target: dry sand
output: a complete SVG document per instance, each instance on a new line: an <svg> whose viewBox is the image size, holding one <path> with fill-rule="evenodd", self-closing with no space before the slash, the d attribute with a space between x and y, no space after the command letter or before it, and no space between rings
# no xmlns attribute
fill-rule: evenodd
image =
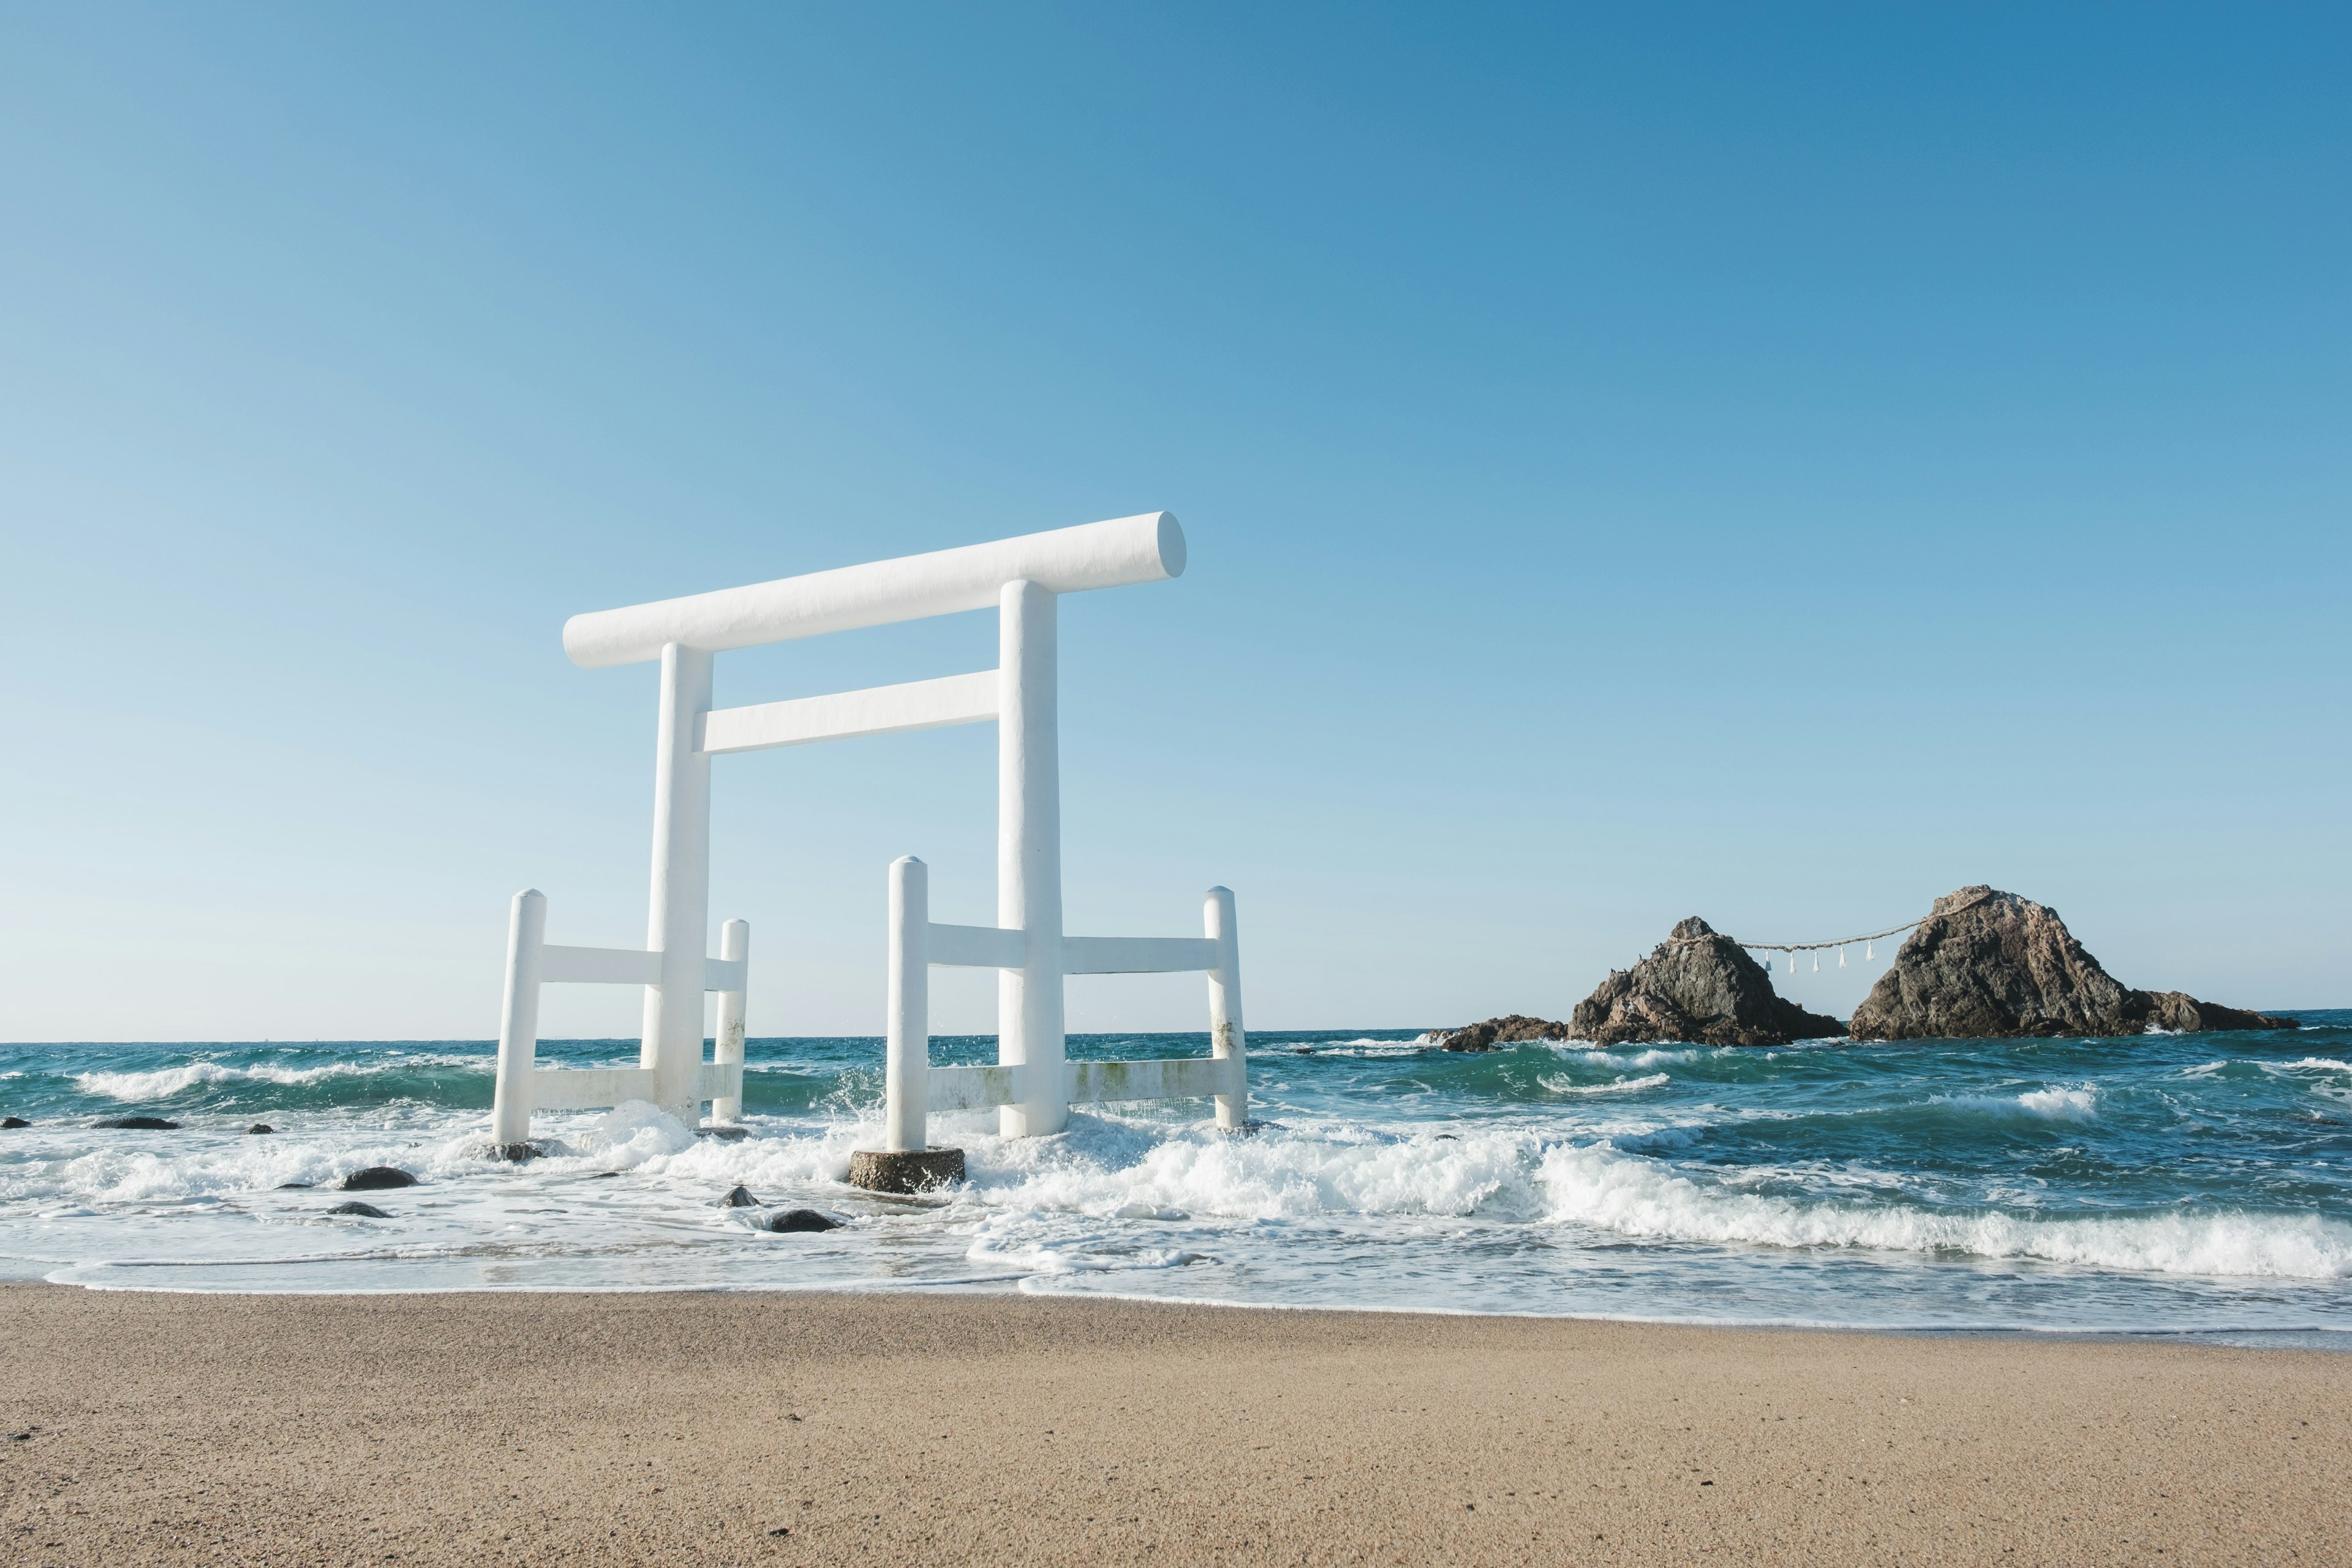
<svg viewBox="0 0 2352 1568"><path fill-rule="evenodd" d="M0 1561L10 1564L175 1563L2352 1563L2352 1356L2139 1343L1874 1337L1504 1319L1222 1310L1008 1296L492 1295L317 1298L180 1296L0 1286Z"/></svg>

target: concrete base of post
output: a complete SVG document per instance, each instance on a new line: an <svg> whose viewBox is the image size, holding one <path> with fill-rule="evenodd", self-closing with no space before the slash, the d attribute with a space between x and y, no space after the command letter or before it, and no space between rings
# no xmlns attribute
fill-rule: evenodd
<svg viewBox="0 0 2352 1568"><path fill-rule="evenodd" d="M493 1143L488 1152L491 1159L520 1163L542 1156L546 1151L540 1145L527 1141L500 1144Z"/></svg>
<svg viewBox="0 0 2352 1568"><path fill-rule="evenodd" d="M854 1151L848 1177L852 1185L886 1194L912 1194L961 1182L965 1177L965 1155L961 1149L931 1148L917 1151Z"/></svg>

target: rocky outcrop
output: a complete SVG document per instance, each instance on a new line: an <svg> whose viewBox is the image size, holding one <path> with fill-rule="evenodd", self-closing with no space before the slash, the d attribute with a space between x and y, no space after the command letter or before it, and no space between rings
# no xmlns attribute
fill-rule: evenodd
<svg viewBox="0 0 2352 1568"><path fill-rule="evenodd" d="M2299 1021L2292 1017L2271 1016L2201 1001L2178 992L2139 993L2149 997L2152 1007L2143 1027L2177 1032L2216 1032L2273 1028L2299 1028Z"/></svg>
<svg viewBox="0 0 2352 1568"><path fill-rule="evenodd" d="M181 1123L152 1115L132 1114L98 1120L93 1125L98 1128L115 1130L161 1131L179 1130Z"/></svg>
<svg viewBox="0 0 2352 1568"><path fill-rule="evenodd" d="M1676 924L1668 939L1630 970L1613 973L1564 1023L1520 1015L1503 1016L1451 1031L1431 1030L1430 1043L1450 1051L1486 1051L1517 1043L1575 1039L1598 1045L1671 1041L1721 1046L1779 1046L1797 1039L1843 1036L1846 1026L1835 1018L1810 1013L1775 994L1768 972L1735 942L1696 916Z"/></svg>
<svg viewBox="0 0 2352 1568"><path fill-rule="evenodd" d="M1855 1040L2138 1035L2149 1029L2212 1030L2294 1027L2295 1021L2203 1003L2179 992L2151 993L2124 986L2082 947L2053 910L2017 895L1979 885L1937 899L1929 915L1904 942L1894 963L1853 1016L1850 1031Z"/></svg>
<svg viewBox="0 0 2352 1568"><path fill-rule="evenodd" d="M1548 1040L1562 1040L1571 1037L1568 1024L1519 1015L1493 1017L1458 1029L1428 1031L1429 1043L1448 1051L1473 1052L1495 1050L1509 1044Z"/></svg>
<svg viewBox="0 0 2352 1568"><path fill-rule="evenodd" d="M773 1215L767 1219L765 1227L769 1232L783 1234L807 1232L820 1232L841 1228L841 1223L812 1209L799 1208Z"/></svg>
<svg viewBox="0 0 2352 1568"><path fill-rule="evenodd" d="M1615 972L1573 1011L1569 1026L1574 1037L1600 1044L1675 1041L1717 1046L1780 1046L1795 1040L1844 1035L1846 1026L1833 1017L1812 1014L1775 994L1768 972L1731 939L1716 932L1705 921L1694 916L1677 924L1669 938L1628 971Z"/></svg>

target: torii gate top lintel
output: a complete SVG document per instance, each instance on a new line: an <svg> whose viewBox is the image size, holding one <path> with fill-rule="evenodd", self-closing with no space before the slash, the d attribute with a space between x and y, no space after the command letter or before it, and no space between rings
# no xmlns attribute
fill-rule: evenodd
<svg viewBox="0 0 2352 1568"><path fill-rule="evenodd" d="M577 666L593 668L658 659L668 643L715 653L941 615L998 607L1003 584L1026 579L1055 595L1177 578L1186 568L1186 543L1176 517L1160 511L572 616L563 628L564 649Z"/></svg>

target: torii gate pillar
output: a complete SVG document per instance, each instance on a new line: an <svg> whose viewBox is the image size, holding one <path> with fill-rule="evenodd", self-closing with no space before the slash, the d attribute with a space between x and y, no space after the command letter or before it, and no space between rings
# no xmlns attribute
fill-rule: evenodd
<svg viewBox="0 0 2352 1568"><path fill-rule="evenodd" d="M1004 584L1000 598L998 925L1024 933L1022 967L999 973L999 1062L1029 1067L1024 1100L999 1109L1001 1134L1013 1137L1060 1132L1067 1123L1063 970L1063 921L1059 813L1055 595L1028 580Z"/></svg>
<svg viewBox="0 0 2352 1568"><path fill-rule="evenodd" d="M698 725L712 700L713 653L671 641L661 649L647 950L658 955L658 982L645 990L639 1067L653 1070L657 1106L692 1126L699 1120L697 1078L701 1065L709 910L711 758L699 745Z"/></svg>

